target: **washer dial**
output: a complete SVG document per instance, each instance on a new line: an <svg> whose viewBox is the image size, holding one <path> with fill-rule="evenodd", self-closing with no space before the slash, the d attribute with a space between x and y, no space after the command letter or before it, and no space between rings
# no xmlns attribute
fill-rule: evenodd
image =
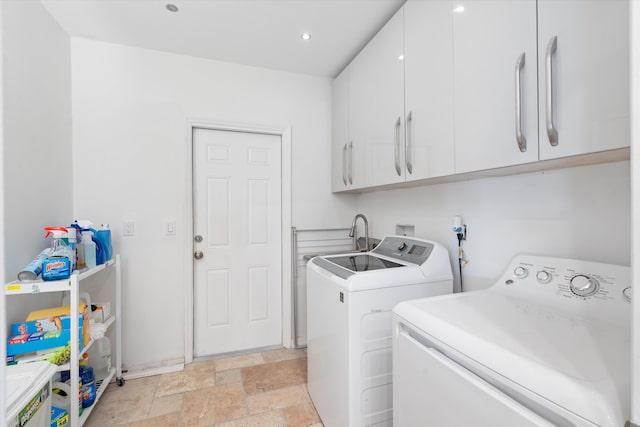
<svg viewBox="0 0 640 427"><path fill-rule="evenodd" d="M521 266L519 266L515 268L513 273L516 278L522 279L528 276L528 270L525 268Z"/></svg>
<svg viewBox="0 0 640 427"><path fill-rule="evenodd" d="M583 297L591 296L598 292L599 288L599 283L595 279L585 275L575 275L570 281L570 288L572 292L576 295Z"/></svg>
<svg viewBox="0 0 640 427"><path fill-rule="evenodd" d="M539 282L544 284L549 283L552 279L552 274L549 272L545 270L541 270L536 273L536 278Z"/></svg>

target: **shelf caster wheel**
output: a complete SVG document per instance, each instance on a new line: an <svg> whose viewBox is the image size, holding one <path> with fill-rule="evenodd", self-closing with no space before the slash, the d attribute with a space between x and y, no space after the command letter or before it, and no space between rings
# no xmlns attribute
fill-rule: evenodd
<svg viewBox="0 0 640 427"><path fill-rule="evenodd" d="M120 387L124 386L125 382L125 379L122 377L118 377L116 380L117 385Z"/></svg>

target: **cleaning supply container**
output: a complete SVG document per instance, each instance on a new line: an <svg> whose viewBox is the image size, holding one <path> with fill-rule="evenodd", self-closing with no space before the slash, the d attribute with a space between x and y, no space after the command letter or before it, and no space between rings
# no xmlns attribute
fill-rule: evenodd
<svg viewBox="0 0 640 427"><path fill-rule="evenodd" d="M82 365L79 367L80 373L80 377L82 381L82 404L83 408L87 408L92 405L95 401L96 395L96 386L94 372L92 366Z"/></svg>
<svg viewBox="0 0 640 427"><path fill-rule="evenodd" d="M102 224L100 229L91 229L93 236L92 238L96 245L96 261L98 265L103 264L108 261L112 258L111 232L108 224Z"/></svg>
<svg viewBox="0 0 640 427"><path fill-rule="evenodd" d="M42 267L42 280L47 281L63 280L69 278L75 265L75 251L69 245L69 231L63 227L45 227L46 234L45 237L53 236L52 249L48 256L44 259Z"/></svg>
<svg viewBox="0 0 640 427"><path fill-rule="evenodd" d="M64 382L57 381L52 383L52 395L51 406L59 408L64 410L68 413L70 413L71 399L70 400L71 392L70 385ZM83 407L82 406L82 384L80 378L79 383L79 394L75 400L74 404L77 409L79 414L82 414Z"/></svg>
<svg viewBox="0 0 640 427"><path fill-rule="evenodd" d="M34 362L23 364L6 366L7 404L7 427L49 427L51 414L51 379L58 367L48 362Z"/></svg>
<svg viewBox="0 0 640 427"><path fill-rule="evenodd" d="M42 266L44 261L50 253L51 248L45 249L33 260L18 273L18 279L21 281L25 281L36 280L42 271Z"/></svg>
<svg viewBox="0 0 640 427"><path fill-rule="evenodd" d="M96 382L100 382L107 378L111 369L111 356L110 341L108 337L102 337L94 342L88 351L90 364L93 368Z"/></svg>
<svg viewBox="0 0 640 427"><path fill-rule="evenodd" d="M91 229L82 229L82 243L80 244L84 257L84 264L87 268L91 268L97 265L96 261L97 245L92 241L93 235Z"/></svg>

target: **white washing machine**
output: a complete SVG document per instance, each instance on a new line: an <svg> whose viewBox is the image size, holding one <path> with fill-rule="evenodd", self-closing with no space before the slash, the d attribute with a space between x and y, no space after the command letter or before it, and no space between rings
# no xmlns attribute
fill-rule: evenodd
<svg viewBox="0 0 640 427"><path fill-rule="evenodd" d="M630 415L630 336L631 306L630 267L539 256L519 255L512 260L506 271L494 286L485 290L402 303L394 308L394 426L399 427L428 426L623 426Z"/></svg>
<svg viewBox="0 0 640 427"><path fill-rule="evenodd" d="M397 236L387 236L373 251L365 253L316 257L309 262L307 268L307 321L308 387L310 395L325 427L391 426L392 422L392 333L391 310L398 303L405 300L452 293L453 286L451 266L447 251L440 244L424 240Z"/></svg>

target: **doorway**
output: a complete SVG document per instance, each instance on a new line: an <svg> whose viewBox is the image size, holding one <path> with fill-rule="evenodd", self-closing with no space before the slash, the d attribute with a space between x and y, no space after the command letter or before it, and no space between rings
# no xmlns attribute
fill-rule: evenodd
<svg viewBox="0 0 640 427"><path fill-rule="evenodd" d="M193 300L193 356L200 357L237 352L283 344L283 257L283 172L282 163L283 137L279 134L198 127L192 127L192 198L193 230L192 236Z"/></svg>

